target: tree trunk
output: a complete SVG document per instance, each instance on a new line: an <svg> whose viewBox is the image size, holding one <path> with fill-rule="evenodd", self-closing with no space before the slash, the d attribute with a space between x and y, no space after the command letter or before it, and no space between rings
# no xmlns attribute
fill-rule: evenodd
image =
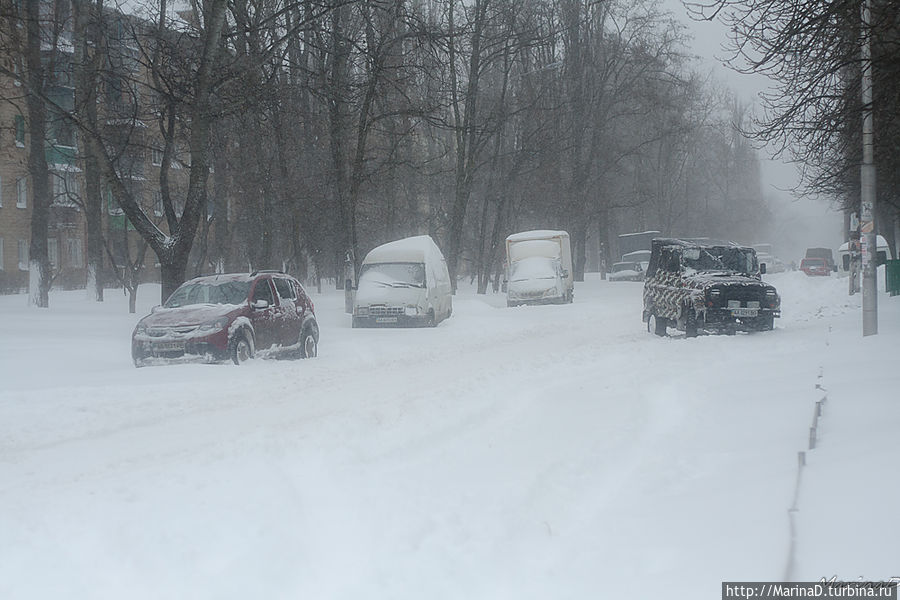
<svg viewBox="0 0 900 600"><path fill-rule="evenodd" d="M584 277L586 261L586 249L587 225L586 220L582 219L577 222L573 228L572 234L574 278L578 282L584 281Z"/></svg>
<svg viewBox="0 0 900 600"><path fill-rule="evenodd" d="M162 303L184 282L187 262L187 252L178 260L172 260L161 263L161 285L162 283L161 297Z"/></svg>
<svg viewBox="0 0 900 600"><path fill-rule="evenodd" d="M463 241L463 229L476 166L475 162L477 129L477 97L479 93L481 65L481 42L489 0L476 0L473 9L475 16L474 27L471 38L471 55L469 59L468 79L462 108L458 96L456 66L456 42L454 38L453 1L450 5L449 27L450 27L449 52L452 104L456 142L456 169L455 190L448 235L448 253L446 259L451 281L452 292L456 292Z"/></svg>
<svg viewBox="0 0 900 600"><path fill-rule="evenodd" d="M92 13L92 2L84 0L73 0L73 5L75 24L74 63L75 75L75 113L91 129L98 129L96 93L96 79L101 51L100 41L95 33L88 38L88 32L97 32L100 28L92 21L101 17ZM95 139L84 135L82 145L85 186L85 194L81 197L85 215L87 244L87 275L86 290L88 297L98 302L103 302L104 284L102 276L103 260L102 202L101 195L101 175ZM91 47L94 53L90 54Z"/></svg>
<svg viewBox="0 0 900 600"><path fill-rule="evenodd" d="M29 131L28 171L31 178L32 197L31 216L31 235L29 255L29 304L46 309L49 305L50 269L48 251L48 234L50 203L49 171L45 154L46 108L42 96L44 81L44 71L41 59L41 43L40 6L38 2L25 2L26 40L25 53L28 88L26 94L26 103Z"/></svg>

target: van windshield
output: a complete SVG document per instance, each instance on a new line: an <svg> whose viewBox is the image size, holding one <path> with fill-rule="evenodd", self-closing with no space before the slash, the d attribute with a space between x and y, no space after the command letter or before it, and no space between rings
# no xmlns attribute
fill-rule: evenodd
<svg viewBox="0 0 900 600"><path fill-rule="evenodd" d="M559 260L541 256L533 256L511 263L510 281L515 282L525 281L539 279L556 279L558 276L559 266Z"/></svg>
<svg viewBox="0 0 900 600"><path fill-rule="evenodd" d="M359 285L368 284L379 285L383 287L425 287L425 265L421 263L375 263L373 264L365 264L361 267L359 281Z"/></svg>

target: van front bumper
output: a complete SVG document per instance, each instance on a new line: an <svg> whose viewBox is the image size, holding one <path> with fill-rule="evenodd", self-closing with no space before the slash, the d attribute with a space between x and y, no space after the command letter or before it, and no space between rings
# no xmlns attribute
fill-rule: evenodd
<svg viewBox="0 0 900 600"><path fill-rule="evenodd" d="M424 327L430 324L429 315L421 315L409 316L404 314L402 315L389 315L385 316L375 315L353 315L352 320L352 327L357 328L388 327Z"/></svg>
<svg viewBox="0 0 900 600"><path fill-rule="evenodd" d="M552 296L523 298L515 297L508 297L506 306L511 307L523 305L538 305L561 304L567 303L567 299L565 295L561 296L556 295Z"/></svg>

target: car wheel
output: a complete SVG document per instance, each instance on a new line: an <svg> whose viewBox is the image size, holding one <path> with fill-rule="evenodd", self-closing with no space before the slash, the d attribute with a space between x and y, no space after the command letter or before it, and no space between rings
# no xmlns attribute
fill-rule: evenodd
<svg viewBox="0 0 900 600"><path fill-rule="evenodd" d="M697 321L695 315L689 313L685 322L685 331L686 337L692 338L693 337L697 337L698 333L698 326Z"/></svg>
<svg viewBox="0 0 900 600"><path fill-rule="evenodd" d="M427 327L436 327L437 324L434 312L432 309L427 315L426 324Z"/></svg>
<svg viewBox="0 0 900 600"><path fill-rule="evenodd" d="M231 358L235 365L239 365L244 363L248 360L253 357L253 347L248 335L243 332L239 332L236 336L232 345Z"/></svg>
<svg viewBox="0 0 900 600"><path fill-rule="evenodd" d="M317 340L311 329L306 329L301 336L301 358L315 358L317 355Z"/></svg>
<svg viewBox="0 0 900 600"><path fill-rule="evenodd" d="M770 331L774 329L774 315L765 315L758 318L757 325L757 329L760 331Z"/></svg>
<svg viewBox="0 0 900 600"><path fill-rule="evenodd" d="M658 336L667 336L667 321L665 318L659 317L654 314L651 314L648 320L648 330Z"/></svg>

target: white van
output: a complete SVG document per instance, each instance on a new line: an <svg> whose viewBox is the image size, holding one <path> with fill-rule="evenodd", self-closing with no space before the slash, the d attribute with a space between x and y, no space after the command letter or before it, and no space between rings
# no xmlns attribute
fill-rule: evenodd
<svg viewBox="0 0 900 600"><path fill-rule="evenodd" d="M567 231L535 230L509 235L506 240L508 278L507 289L507 306L527 304L569 303L573 301L574 281L570 240Z"/></svg>
<svg viewBox="0 0 900 600"><path fill-rule="evenodd" d="M885 263L885 261L893 258L890 246L882 235L876 235L876 242L877 246L876 251L876 264L879 266ZM850 272L850 242L846 242L839 247L837 252L838 258L838 267L841 273L845 274Z"/></svg>
<svg viewBox="0 0 900 600"><path fill-rule="evenodd" d="M440 250L430 236L422 235L386 243L371 250L362 262L353 309L352 327L393 326L433 326L452 315L452 294L450 278L445 260Z"/></svg>

